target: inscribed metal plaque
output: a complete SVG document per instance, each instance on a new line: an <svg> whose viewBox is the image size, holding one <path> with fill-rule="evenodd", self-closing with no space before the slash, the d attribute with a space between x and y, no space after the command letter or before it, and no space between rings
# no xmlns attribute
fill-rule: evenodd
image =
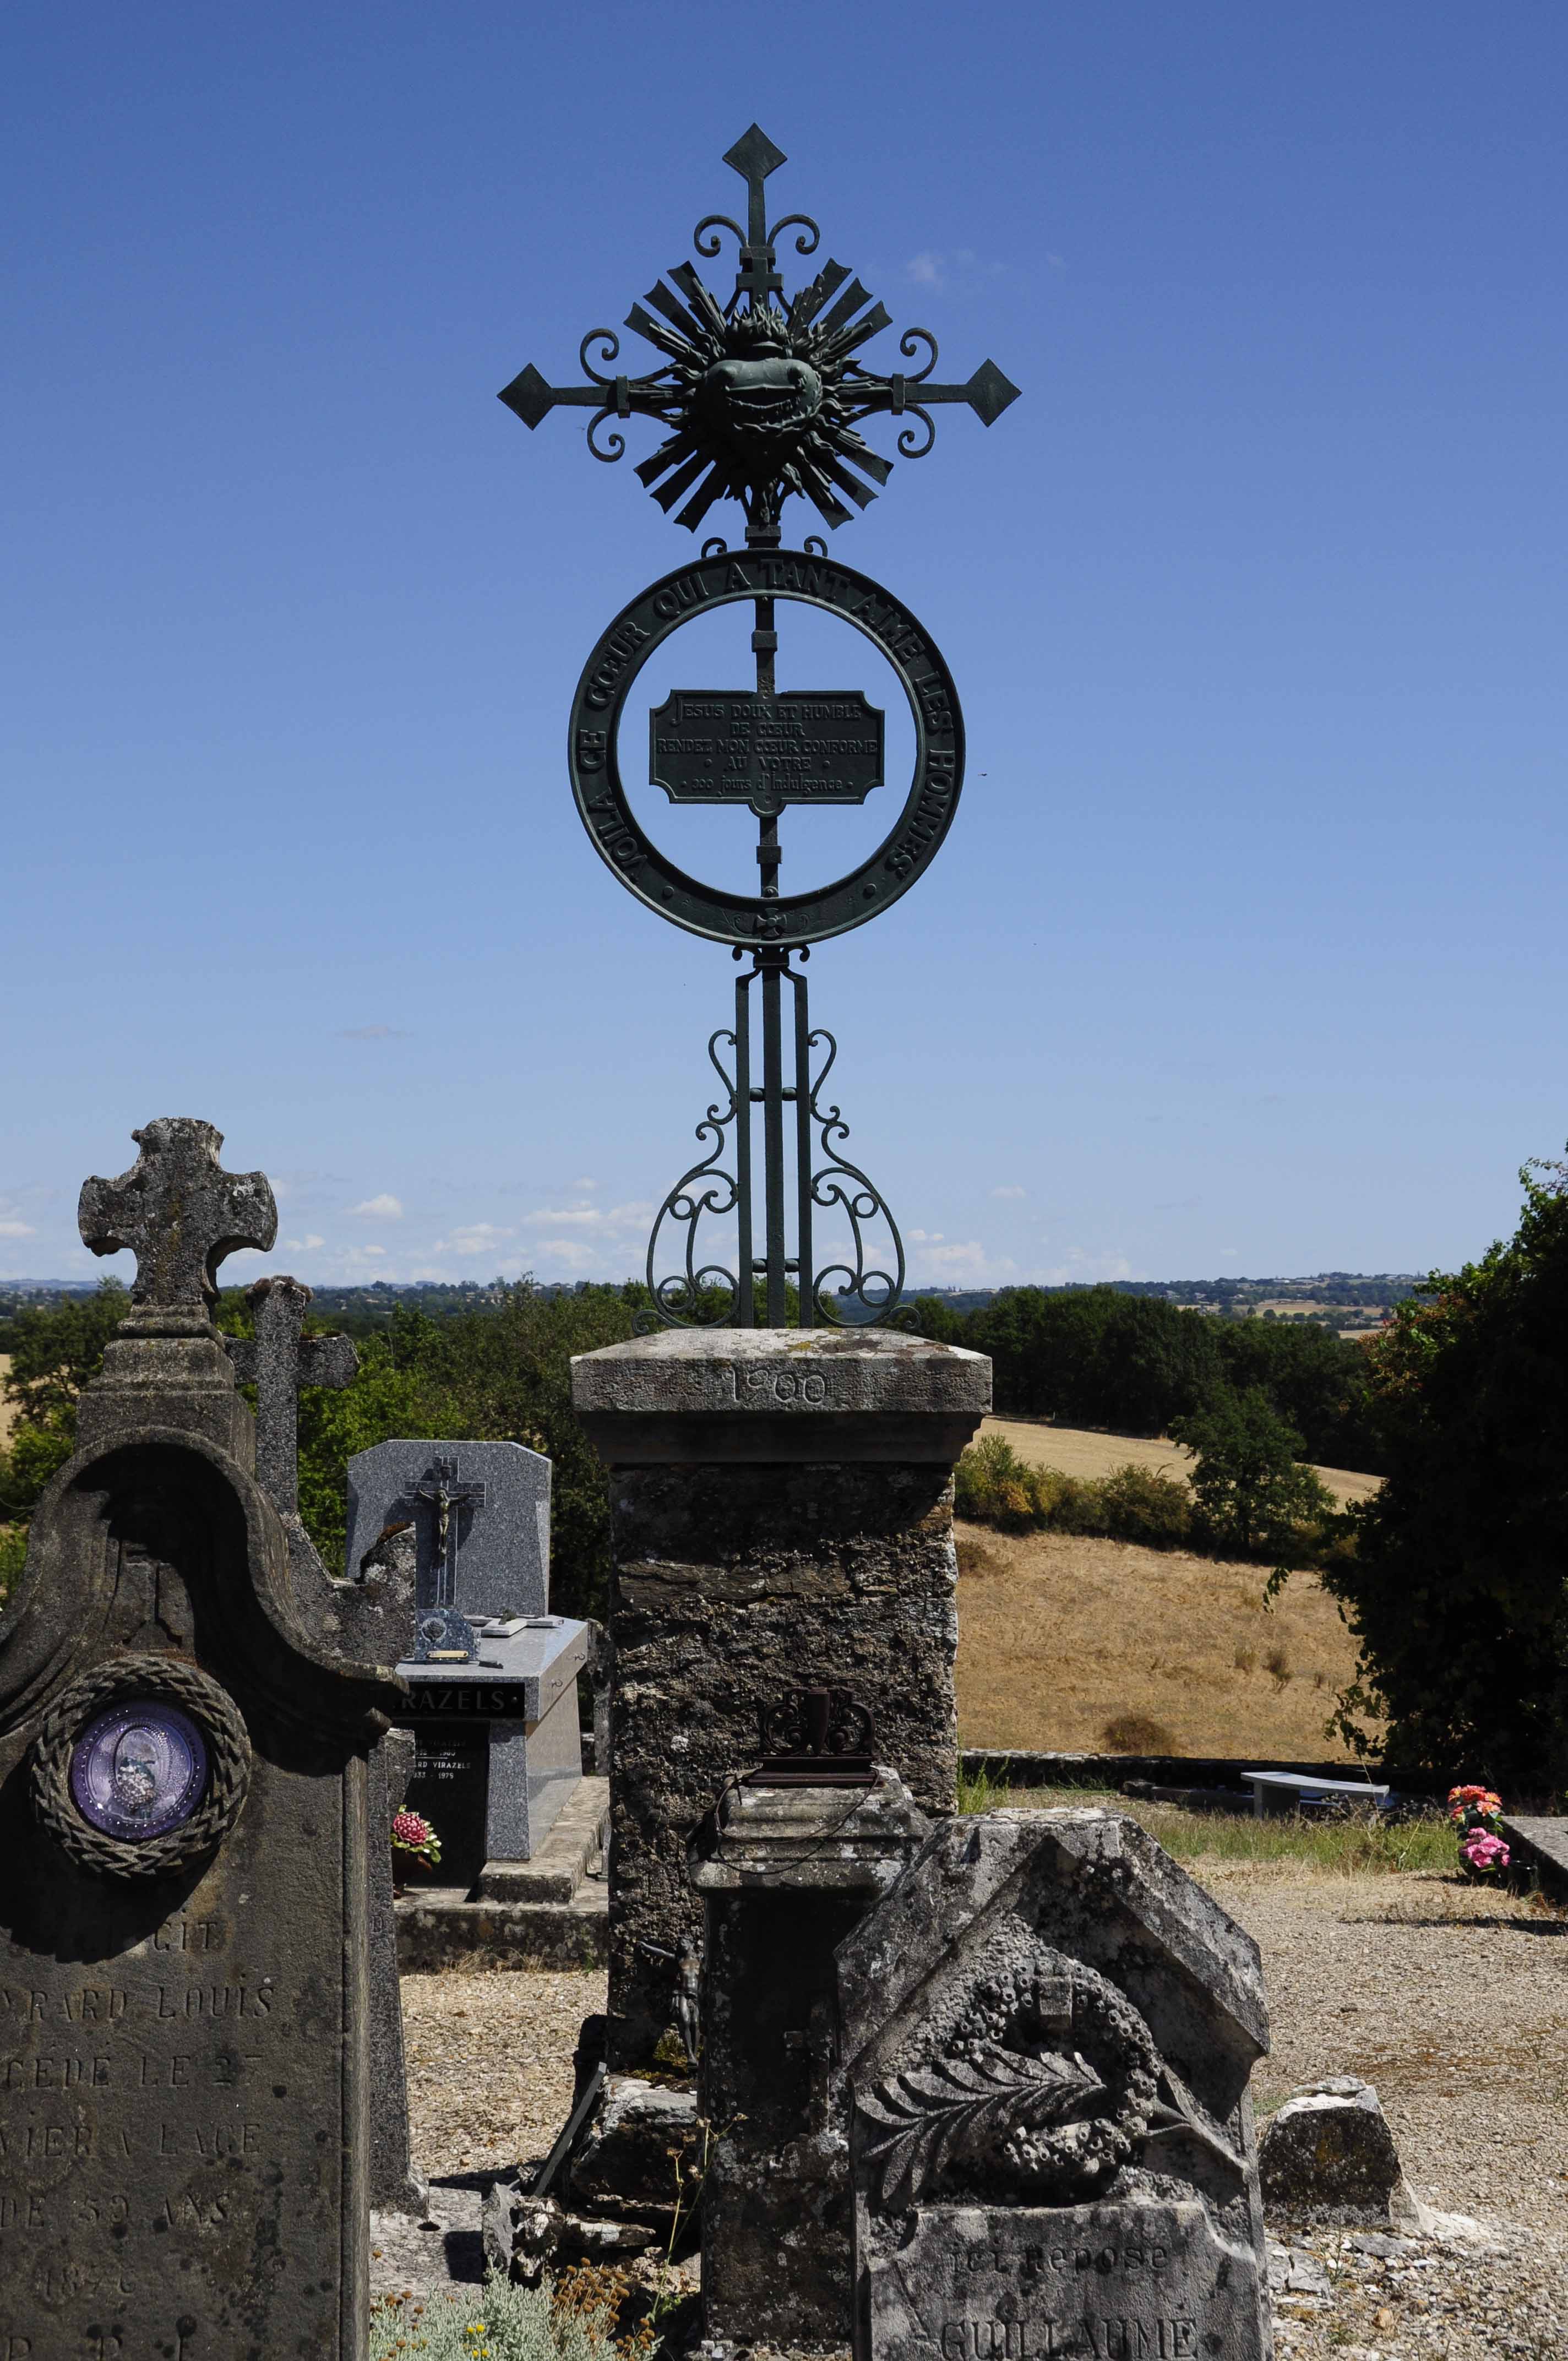
<svg viewBox="0 0 1568 2361"><path fill-rule="evenodd" d="M740 690L676 690L650 713L650 784L662 787L674 804L744 804L762 815L791 804L863 804L868 793L883 783L884 714L870 705L861 691L786 691L770 695Z"/></svg>

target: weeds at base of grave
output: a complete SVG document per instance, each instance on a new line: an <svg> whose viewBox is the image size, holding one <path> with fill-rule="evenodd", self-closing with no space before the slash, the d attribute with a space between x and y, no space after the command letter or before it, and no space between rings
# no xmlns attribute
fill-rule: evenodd
<svg viewBox="0 0 1568 2361"><path fill-rule="evenodd" d="M519 2287L492 2272L482 2289L456 2289L424 2297L389 2296L372 2307L368 2361L650 2361L662 2343L657 2302L650 2309L647 2291L621 2267L584 2264L534 2288Z"/></svg>

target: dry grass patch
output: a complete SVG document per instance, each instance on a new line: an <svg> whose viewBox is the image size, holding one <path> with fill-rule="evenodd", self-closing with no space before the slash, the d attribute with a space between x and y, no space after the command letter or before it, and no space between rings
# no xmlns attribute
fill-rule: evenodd
<svg viewBox="0 0 1568 2361"><path fill-rule="evenodd" d="M5 1384L11 1364L10 1356L0 1355L0 1449L4 1448L7 1443L15 1417L15 1406L5 1393Z"/></svg>
<svg viewBox="0 0 1568 2361"><path fill-rule="evenodd" d="M1295 1574L1273 1613L1263 1608L1266 1567L1081 1536L1042 1533L1010 1535L960 1522L958 1681L959 1727L966 1746L1331 1760L1343 1752L1323 1735L1335 1694L1354 1675L1356 1651L1335 1607L1313 1575ZM1133 1744L1125 1731L1133 1721L1168 1732L1169 1746ZM1122 1723L1119 1744L1106 1734Z"/></svg>
<svg viewBox="0 0 1568 2361"><path fill-rule="evenodd" d="M1168 1438L1135 1437L1059 1426L1042 1421L988 1418L981 1422L981 1434L1003 1434L1022 1460L1084 1479L1099 1479L1129 1464L1185 1481L1193 1455ZM1360 1473L1319 1466L1315 1471L1340 1505L1371 1497L1382 1479Z"/></svg>

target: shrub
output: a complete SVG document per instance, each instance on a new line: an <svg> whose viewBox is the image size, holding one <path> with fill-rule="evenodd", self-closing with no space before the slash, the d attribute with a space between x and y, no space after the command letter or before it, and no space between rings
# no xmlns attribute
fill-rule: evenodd
<svg viewBox="0 0 1568 2361"><path fill-rule="evenodd" d="M1109 1752L1119 1754L1169 1755L1177 1751L1174 1737L1164 1725L1153 1718L1137 1712L1127 1712L1113 1718L1102 1729L1102 1742Z"/></svg>
<svg viewBox="0 0 1568 2361"><path fill-rule="evenodd" d="M390 2298L373 2308L367 2361L645 2361L657 2340L647 2322L625 2337L615 2334L629 2286L624 2271L585 2268L532 2289L515 2286L493 2273L480 2289L452 2289L421 2299Z"/></svg>
<svg viewBox="0 0 1568 2361"><path fill-rule="evenodd" d="M1097 1488L1107 1531L1119 1539L1157 1548L1179 1548L1190 1538L1192 1521L1192 1500L1186 1485L1157 1472L1131 1464L1113 1470Z"/></svg>

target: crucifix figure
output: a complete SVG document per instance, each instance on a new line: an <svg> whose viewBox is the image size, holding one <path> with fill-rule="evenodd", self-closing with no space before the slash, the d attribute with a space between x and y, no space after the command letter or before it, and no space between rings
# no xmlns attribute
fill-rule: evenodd
<svg viewBox="0 0 1568 2361"><path fill-rule="evenodd" d="M437 1457L422 1481L413 1488L413 1499L429 1510L433 1526L430 1573L434 1587L431 1604L455 1607L458 1523L465 1510L470 1516L486 1506L487 1489L483 1482L465 1482L458 1478L456 1458Z"/></svg>
<svg viewBox="0 0 1568 2361"><path fill-rule="evenodd" d="M313 1296L310 1288L289 1275L260 1279L247 1292L257 1328L254 1339L225 1339L225 1347L240 1381L257 1384L257 1473L287 1521L298 1513L298 1404L301 1389L316 1387L336 1389L349 1385L357 1370L357 1351L345 1334L304 1338L302 1322Z"/></svg>

